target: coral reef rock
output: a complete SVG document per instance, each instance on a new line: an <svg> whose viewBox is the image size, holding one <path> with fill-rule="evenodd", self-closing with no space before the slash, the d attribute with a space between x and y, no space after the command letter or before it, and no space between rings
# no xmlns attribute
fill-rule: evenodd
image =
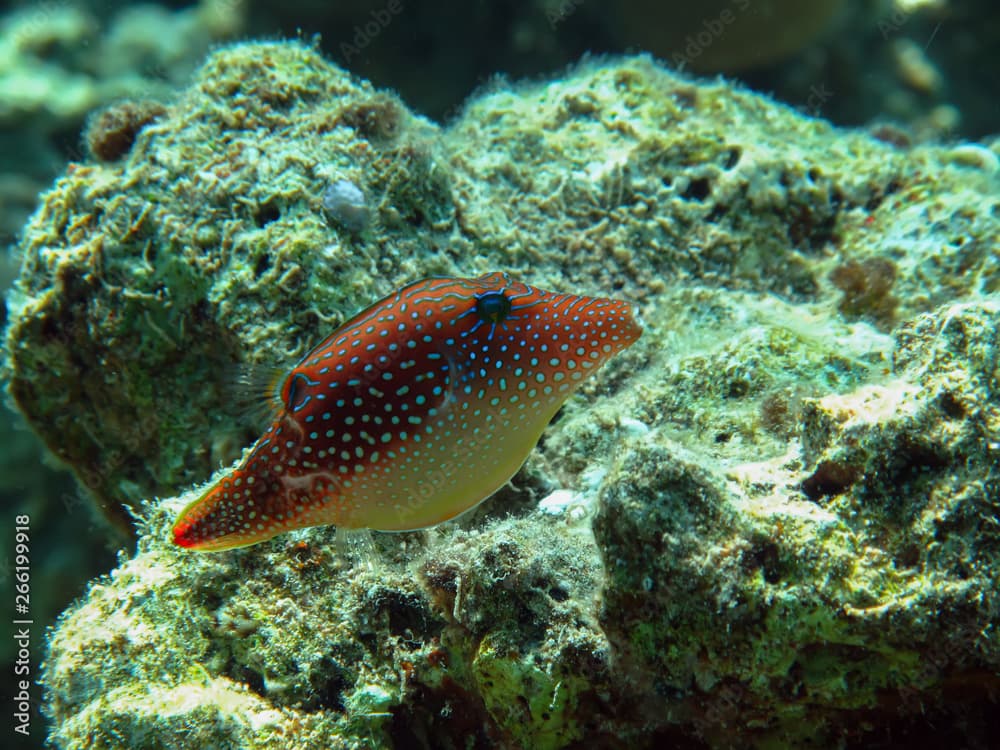
<svg viewBox="0 0 1000 750"><path fill-rule="evenodd" d="M7 330L9 390L33 426L124 529L134 512L138 550L69 610L52 632L42 679L53 744L62 748L172 747L181 742L221 748L476 747L852 747L888 737L1000 743L988 719L1000 680L997 519L997 254L1000 193L994 158L968 159L969 146L904 148L830 126L721 81L700 83L667 71L645 57L589 61L556 80L483 92L444 130L296 43L243 44L215 52L187 90L138 131L116 161L74 164L45 197L20 242L24 260ZM348 315L410 279L435 274L470 276L498 268L547 288L629 297L641 306L647 333L566 404L515 481L470 517L425 532L376 536L374 548L348 554L328 527L296 532L257 546L214 555L188 553L168 545L169 524L195 488L256 436L226 384L232 364L295 360ZM365 222L332 221L323 197L342 180L356 186Z"/></svg>
<svg viewBox="0 0 1000 750"><path fill-rule="evenodd" d="M74 142L81 125L93 109L129 98L148 100L169 96L176 85L187 80L196 65L214 44L239 34L243 30L245 3L231 0L202 0L184 9L173 11L152 3L138 3L119 8L100 3L52 2L21 3L0 15L0 125L4 132L4 162L0 169L0 239L6 242L13 237L37 203L38 194L65 166L67 150L80 154Z"/></svg>

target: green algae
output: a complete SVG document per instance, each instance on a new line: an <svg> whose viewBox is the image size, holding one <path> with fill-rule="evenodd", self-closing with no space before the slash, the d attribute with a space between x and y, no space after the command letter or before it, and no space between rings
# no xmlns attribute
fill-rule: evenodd
<svg viewBox="0 0 1000 750"><path fill-rule="evenodd" d="M576 719L576 712L579 708L579 694L591 690L589 682L576 675L551 674L546 663L533 663L517 653L496 645L488 636L481 644L472 666L478 690L483 695L486 708L498 725L506 729L517 746L545 749L560 748L583 738L583 731Z"/></svg>

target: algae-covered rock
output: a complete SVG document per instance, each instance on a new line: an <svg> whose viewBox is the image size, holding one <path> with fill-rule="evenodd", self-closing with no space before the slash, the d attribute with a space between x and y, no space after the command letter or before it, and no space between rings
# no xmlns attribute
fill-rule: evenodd
<svg viewBox="0 0 1000 750"><path fill-rule="evenodd" d="M591 67L562 83L519 92L501 91L474 101L446 134L409 113L395 98L351 79L302 46L233 47L210 58L194 85L161 117L138 132L132 152L118 164L75 164L49 194L23 235L24 266L8 329L10 392L46 443L75 470L112 518L127 523L120 509L150 495L174 493L232 459L253 433L227 383L234 362L291 361L347 315L410 278L438 273L466 275L501 266L549 285L592 291L618 290L642 302L683 276L815 302L828 297L837 265L878 257L893 265L893 316L905 317L959 295L990 289L997 278L995 204L983 198L996 176L948 164L948 154L931 150L903 153L859 135L844 134L722 84L697 87L638 58L615 66ZM361 236L326 215L324 191L339 180L352 180L372 202L372 226ZM885 320L884 306L863 304L847 308L857 317Z"/></svg>
<svg viewBox="0 0 1000 750"><path fill-rule="evenodd" d="M0 168L0 238L5 244L14 237L38 202L38 195L65 167L67 152L81 154L76 142L82 125L95 108L130 99L145 101L169 97L176 86L183 83L213 44L242 32L246 4L229 0L203 0L184 9L169 10L152 3L128 4L121 8L86 2L48 2L16 3L0 17L0 126L3 130L4 163Z"/></svg>
<svg viewBox="0 0 1000 750"><path fill-rule="evenodd" d="M997 580L997 335L1000 313L994 300L944 307L902 325L894 334L892 373L850 374L850 348L840 345L841 388L821 398L804 398L798 407L800 438L793 453L741 465L710 454L705 446L695 455L671 441L653 441L627 451L606 481L594 530L607 566L601 623L649 721L656 722L669 707L673 722L688 723L713 746L732 746L735 726L744 743L798 747L844 743L854 733L845 716L887 716L907 729L912 701L928 701L932 714L965 709L962 690L983 680L972 714L983 717L1000 672L1000 652L991 639L1000 615ZM754 360L751 346L737 360ZM778 357L764 369L780 372ZM849 380L867 384L848 389Z"/></svg>
<svg viewBox="0 0 1000 750"><path fill-rule="evenodd" d="M170 502L154 512L143 551L93 587L85 603L68 612L52 642L47 666L48 708L58 719L51 738L61 747L81 747L82 737L101 738L100 747L171 746L183 725L218 747L320 748L388 746L413 742L432 747L465 747L470 733L479 745L562 747L597 724L580 711L600 703L601 675L607 680L606 645L588 613L600 579L593 542L580 544L549 526L508 520L474 532L452 530L444 540L417 534L386 537L376 559L351 556L330 544L331 532L322 530L261 547L251 554L194 556L164 547L161 536L174 508Z"/></svg>
<svg viewBox="0 0 1000 750"><path fill-rule="evenodd" d="M286 361L358 304L387 290L378 275L396 265L396 275L414 275L413 261L451 214L445 172L434 168L429 139L432 129L413 118L393 99L354 82L304 48L275 46L269 48L243 47L212 59L196 85L164 115L135 134L133 150L119 163L74 165L51 194L25 234L25 265L9 333L12 396L54 452L74 469L112 519L125 525L122 507L150 494L166 494L207 474L247 441L246 422L234 417L241 408L225 389L235 361ZM359 246L350 236L339 237L328 225L321 207L324 185L339 176L361 181L383 208L383 228ZM387 247L387 224L392 226L393 246Z"/></svg>
<svg viewBox="0 0 1000 750"><path fill-rule="evenodd" d="M993 634L997 621L995 308L998 177L989 162L957 158L955 148L901 149L826 125L722 82L700 83L670 73L643 57L589 62L559 80L483 94L445 131L296 43L220 49L167 111L140 130L121 161L74 165L46 197L21 242L25 261L8 332L10 391L33 425L111 510L127 502L138 517L138 551L69 611L52 634L43 677L54 745L66 747L172 746L181 725L216 747L717 747L832 747L863 743L877 731L945 738L958 726L981 745L991 738L984 720L1000 671ZM255 436L226 388L232 363L293 360L349 314L408 279L437 273L470 276L496 268L549 288L623 296L640 303L647 332L568 402L513 485L470 518L426 532L379 536L373 556L344 554L327 528L296 532L247 549L205 556L169 547L167 530L193 489Z"/></svg>

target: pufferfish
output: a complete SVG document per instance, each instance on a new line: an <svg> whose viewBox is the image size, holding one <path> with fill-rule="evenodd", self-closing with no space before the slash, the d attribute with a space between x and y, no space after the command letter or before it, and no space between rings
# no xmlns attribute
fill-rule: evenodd
<svg viewBox="0 0 1000 750"><path fill-rule="evenodd" d="M275 420L238 465L181 512L173 528L173 543L196 550L224 550L253 544L294 529L325 524L386 531L414 530L439 524L473 508L505 484L522 465L556 411L589 374L638 339L642 330L633 305L625 301L543 291L496 272L474 278L431 278L409 284L353 317L302 358L275 389Z"/></svg>

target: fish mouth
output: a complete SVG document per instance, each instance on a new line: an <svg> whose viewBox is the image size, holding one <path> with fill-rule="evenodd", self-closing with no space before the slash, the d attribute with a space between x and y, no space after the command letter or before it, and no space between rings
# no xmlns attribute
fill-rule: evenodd
<svg viewBox="0 0 1000 750"><path fill-rule="evenodd" d="M184 549L198 551L220 551L242 546L251 542L241 542L239 535L211 533L211 526L218 523L218 508L215 500L220 484L216 483L181 510L170 531L170 537L173 544Z"/></svg>
<svg viewBox="0 0 1000 750"><path fill-rule="evenodd" d="M179 547L187 549L199 548L199 543L192 533L196 525L191 519L184 517L180 517L175 523L171 530L171 537L173 544Z"/></svg>

